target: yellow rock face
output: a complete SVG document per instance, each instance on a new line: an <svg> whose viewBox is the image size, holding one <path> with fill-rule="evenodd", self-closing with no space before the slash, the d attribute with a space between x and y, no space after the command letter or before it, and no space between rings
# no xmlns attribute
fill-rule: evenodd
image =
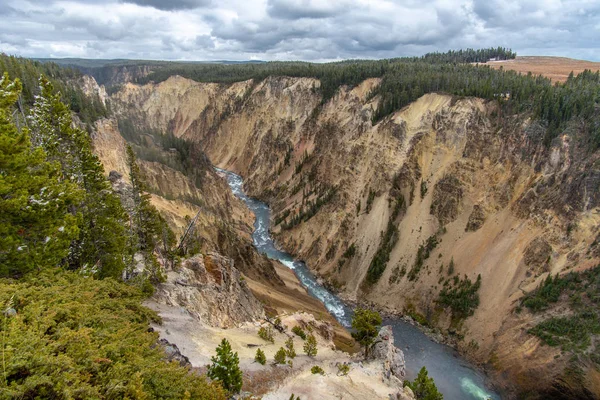
<svg viewBox="0 0 600 400"><path fill-rule="evenodd" d="M554 358L558 353L525 332L537 319L512 313L523 293L534 289L550 273L589 268L599 262L598 256L588 255L587 250L599 233L600 216L596 194L568 185L579 176L575 166L584 162L570 150L572 138L566 137L546 155L527 138L537 127L525 117L515 117L510 124L498 125L496 115L501 111L493 104L474 98L455 98L441 94L429 94L373 125L371 119L379 101L369 95L380 82L372 78L353 88L342 88L327 104L321 104L317 80L305 78L271 77L261 82L248 81L229 85L196 82L173 76L163 83L140 86L128 84L110 99L116 112L144 122L150 128L163 130L199 143L214 164L244 175L249 193L269 201L273 210L273 231L281 245L307 262L309 266L349 298L369 301L383 308L400 311L408 308L424 316L441 329L461 332L465 339L457 345L479 362L486 362L513 377L522 376L517 384L525 388L537 379L550 380L565 360ZM474 280L481 274L480 304L473 315L457 325L435 302L453 259L456 275ZM376 284L366 287L363 282L399 196L403 197L406 205L395 222L399 237L389 255L387 267ZM150 164L143 167L168 193L194 192L182 177ZM552 249L547 264L530 266L522 259L530 242L542 236ZM416 280L399 277L400 271L413 269L419 246L437 233L439 243L424 262ZM107 169L119 167L123 160L116 150L102 143L112 141L100 135L96 142ZM328 189L335 190L335 195L321 203L307 219L291 227L289 222L323 198ZM156 200L156 204L176 216L187 212ZM349 260L342 255L354 243L357 253ZM103 134L110 135L115 128L106 122Z"/></svg>

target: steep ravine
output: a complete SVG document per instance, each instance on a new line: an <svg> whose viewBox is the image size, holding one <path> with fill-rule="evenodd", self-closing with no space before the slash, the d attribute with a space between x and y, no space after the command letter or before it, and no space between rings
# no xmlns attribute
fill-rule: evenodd
<svg viewBox="0 0 600 400"><path fill-rule="evenodd" d="M398 345L402 347L403 356L406 360L406 379L415 379L421 367L425 366L430 376L434 378L437 387L446 400L482 400L499 399L498 395L490 393L485 387L487 383L484 376L470 365L462 360L448 347L431 340L417 328L409 323L399 318L388 318L383 322L390 327ZM351 327L352 311L352 305L346 304L340 299L324 287L303 262L296 260L289 254L280 250L270 236L270 211L268 205L246 195L243 190L243 181L241 177L233 173L221 170L226 176L233 193L245 202L248 207L256 216L255 227L253 235L253 242L258 251L265 254L270 258L280 261L294 272L302 284L312 296L320 300L337 320L346 327Z"/></svg>
<svg viewBox="0 0 600 400"><path fill-rule="evenodd" d="M322 315L332 323L335 345L347 351L355 352L356 346L348 333L328 314L323 304L309 295L300 285L294 274L282 265L258 253L252 243L254 217L240 200L233 196L224 180L216 174L212 166L202 154L195 154L195 179L163 163L137 159L152 194L151 201L179 238L192 217L198 216L192 232L193 238L190 242L203 254L211 253L231 259L237 269L242 272L254 296L258 297L268 314L291 313L299 311ZM129 180L126 159L126 144L115 118L98 120L92 137L95 152L99 157L109 178L118 192L126 191ZM174 149L169 149L166 157L173 156Z"/></svg>
<svg viewBox="0 0 600 400"><path fill-rule="evenodd" d="M328 102L322 106L316 79L273 77L261 82L242 82L230 85L199 83L175 76L163 83L140 86L127 84L110 98L116 114L142 125L198 142L214 164L246 176L249 194L268 201L273 209L274 236L289 252L301 258L345 298L367 302L391 311L409 312L442 330L454 341L461 352L487 368L509 393L543 390L557 384L570 355L545 345L526 331L540 318L527 312L514 313L524 292L532 291L547 275L569 270L582 270L598 264L600 256L591 247L600 233L600 153L590 153L578 139L578 125L574 123L548 147L543 145L544 128L524 115L505 117L494 102L431 93L374 125L370 121L378 100L367 94L380 82L372 78L353 88L343 88ZM475 281L480 274L479 304L470 317L458 319L436 302L444 281L456 276ZM390 237L389 258L375 284L367 284L367 273L391 221L398 232ZM586 367L586 378L575 385L594 386L597 373ZM429 252L417 262L419 247L430 241ZM566 394L577 389L564 384Z"/></svg>

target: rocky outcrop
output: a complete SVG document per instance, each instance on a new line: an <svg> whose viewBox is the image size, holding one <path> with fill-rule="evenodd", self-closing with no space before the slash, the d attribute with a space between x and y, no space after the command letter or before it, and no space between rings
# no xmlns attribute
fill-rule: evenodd
<svg viewBox="0 0 600 400"><path fill-rule="evenodd" d="M176 344L171 343L167 340L163 338L159 339L159 343L164 349L167 361L171 362L173 361L178 363L182 366L191 366L189 358L182 354Z"/></svg>
<svg viewBox="0 0 600 400"><path fill-rule="evenodd" d="M485 213L481 205L478 204L473 206L473 209L469 217L466 228L466 231L476 231L484 224L485 220Z"/></svg>
<svg viewBox="0 0 600 400"><path fill-rule="evenodd" d="M441 225L445 225L450 222L454 221L458 216L460 210L461 202L463 195L462 183L453 175L447 175L440 179L435 185L431 205L431 214L437 217Z"/></svg>
<svg viewBox="0 0 600 400"><path fill-rule="evenodd" d="M304 330L310 330L316 333L327 342L332 342L335 334L334 328L330 322L316 319L313 314L304 312L300 313L296 313L288 317L286 321L287 328L291 329L295 326L298 326Z"/></svg>
<svg viewBox="0 0 600 400"><path fill-rule="evenodd" d="M180 267L167 272L167 280L158 286L153 298L158 303L185 308L193 316L212 326L227 328L235 326L243 322L251 321L264 317L263 305L254 297L241 273L234 266L232 260L215 253L210 253L204 256L200 255L184 261Z"/></svg>
<svg viewBox="0 0 600 400"><path fill-rule="evenodd" d="M395 379L400 383L404 380L405 374L405 361L403 352L395 346L392 328L390 325L381 327L377 337L370 349L368 355L368 360L372 361L375 360L382 362L384 372L384 376L388 379Z"/></svg>
<svg viewBox="0 0 600 400"><path fill-rule="evenodd" d="M99 85L94 78L88 75L83 75L80 80L79 85L82 89L86 96L93 98L98 98L105 106L108 99L108 95L104 87Z"/></svg>
<svg viewBox="0 0 600 400"><path fill-rule="evenodd" d="M537 266L547 262L552 253L552 248L546 240L542 238L536 238L529 243L524 252L524 261L527 266Z"/></svg>
<svg viewBox="0 0 600 400"><path fill-rule="evenodd" d="M543 272L548 271L552 253L552 246L543 238L538 237L532 240L527 246L523 255L523 260L526 266L533 272Z"/></svg>

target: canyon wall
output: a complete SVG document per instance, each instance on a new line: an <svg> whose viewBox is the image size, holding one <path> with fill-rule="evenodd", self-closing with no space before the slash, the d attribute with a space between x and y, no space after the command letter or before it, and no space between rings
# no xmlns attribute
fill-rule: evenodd
<svg viewBox="0 0 600 400"><path fill-rule="evenodd" d="M328 314L324 305L309 295L289 269L257 252L252 243L254 217L242 202L233 195L225 179L216 172L201 150L193 155L193 177L160 161L137 160L151 194L151 201L179 239L192 219L198 215L188 246L192 246L194 252L219 254L231 259L236 269L242 272L254 296L258 298L262 306L269 315L302 311L324 316L334 326L336 346L347 350L356 351L356 346L348 333ZM119 129L118 118L125 117L133 122L141 132L150 127L162 127L155 119L148 124L142 119L146 116L134 107L123 107L112 100L116 116L96 122L92 135L94 151L99 157L110 180L118 192L128 192L129 172L126 157L126 142ZM161 150L149 140L149 146L163 154L162 160L177 156L177 149ZM199 99L193 98L185 101L191 106L185 111L194 111L193 104ZM88 82L91 91L102 91L95 82ZM168 114L164 121L169 124L173 117ZM161 114L150 110L153 116L158 119ZM179 98L177 93L172 100ZM170 290L162 288L165 293ZM175 110L181 108L176 105Z"/></svg>
<svg viewBox="0 0 600 400"><path fill-rule="evenodd" d="M549 275L588 269L600 263L600 152L590 152L580 138L581 127L576 120L548 146L542 144L545 128L525 115L506 116L495 102L430 93L373 125L371 118L379 100L368 95L380 81L372 78L353 88L342 87L332 99L323 104L318 90L320 81L308 78L271 77L261 82L246 81L229 85L197 82L175 76L159 84L135 85L128 83L109 98L118 118L128 118L143 127L168 132L199 144L213 164L244 175L250 195L269 201L273 209L273 233L286 249L306 261L309 267L345 298L371 304L385 310L406 313L442 331L465 354L484 366L512 394L559 387L567 396L590 392L598 393L598 371L584 363L577 367L584 372L575 383L563 372L571 363L571 353L543 343L527 331L546 316L519 309L523 295L537 288ZM442 291L468 283L477 285L478 303L460 313L439 299ZM552 313L569 312L563 304ZM182 177L170 177L167 181L186 180Z"/></svg>

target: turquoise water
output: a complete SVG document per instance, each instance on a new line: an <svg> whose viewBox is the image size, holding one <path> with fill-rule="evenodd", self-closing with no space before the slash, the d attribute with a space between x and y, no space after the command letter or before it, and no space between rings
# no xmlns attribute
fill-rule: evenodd
<svg viewBox="0 0 600 400"><path fill-rule="evenodd" d="M445 400L499 400L500 396L487 388L485 375L460 358L456 351L449 347L434 342L416 327L399 319L385 319L383 324L392 326L397 347L401 348L405 355L408 379L414 379L422 366L426 367L431 377L433 377L439 390L443 393ZM229 171L218 169L216 170L225 175L233 194L242 200L255 215L253 242L258 251L265 254L272 259L279 261L295 272L301 282L312 296L320 300L328 310L342 325L349 327L352 316L352 308L320 284L315 277L303 262L295 259L289 254L277 248L269 233L270 217L270 210L267 204L247 196L243 190L243 178Z"/></svg>

